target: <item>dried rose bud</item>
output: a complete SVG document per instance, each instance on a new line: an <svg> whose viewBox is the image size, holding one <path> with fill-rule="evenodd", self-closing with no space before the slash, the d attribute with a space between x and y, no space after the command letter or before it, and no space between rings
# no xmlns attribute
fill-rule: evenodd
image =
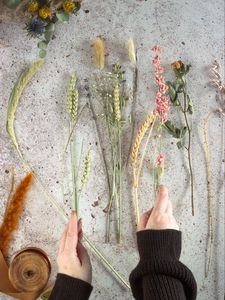
<svg viewBox="0 0 225 300"><path fill-rule="evenodd" d="M178 70L182 68L184 65L182 61L180 59L179 61L175 61L175 62L171 64L171 68L174 70Z"/></svg>

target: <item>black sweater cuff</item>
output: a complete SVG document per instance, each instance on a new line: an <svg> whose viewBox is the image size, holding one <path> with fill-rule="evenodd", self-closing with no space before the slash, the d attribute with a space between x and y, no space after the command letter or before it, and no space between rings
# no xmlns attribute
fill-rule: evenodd
<svg viewBox="0 0 225 300"><path fill-rule="evenodd" d="M153 257L155 261L157 259L164 260L162 259L171 260L175 259L179 260L181 252L181 231L169 229L164 230L145 230L137 232L137 239L138 249L140 257L140 260L151 260L152 262Z"/></svg>
<svg viewBox="0 0 225 300"><path fill-rule="evenodd" d="M146 276L168 276L181 282L185 291L186 299L191 300L196 299L197 287L195 279L191 271L179 261L181 250L181 232L176 230L172 230L146 230L137 232L137 236L138 248L140 256L140 260L135 269L131 272L129 280L130 280L131 288L135 299L143 299L143 294L142 279Z"/></svg>
<svg viewBox="0 0 225 300"><path fill-rule="evenodd" d="M50 297L49 300L87 300L89 297L92 291L93 287L88 283L82 280L66 275L67 274L58 273L57 276L56 282Z"/></svg>

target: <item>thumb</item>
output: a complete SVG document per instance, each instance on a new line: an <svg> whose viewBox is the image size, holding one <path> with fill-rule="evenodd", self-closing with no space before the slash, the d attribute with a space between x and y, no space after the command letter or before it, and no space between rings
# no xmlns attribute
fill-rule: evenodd
<svg viewBox="0 0 225 300"><path fill-rule="evenodd" d="M79 241L77 245L77 250L78 256L80 260L82 265L86 266L90 266L91 265L90 258L87 251L80 241Z"/></svg>

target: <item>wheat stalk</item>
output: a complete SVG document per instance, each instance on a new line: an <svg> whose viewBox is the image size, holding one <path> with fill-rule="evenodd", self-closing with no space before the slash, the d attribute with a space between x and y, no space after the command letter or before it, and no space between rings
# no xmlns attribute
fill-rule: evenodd
<svg viewBox="0 0 225 300"><path fill-rule="evenodd" d="M132 150L131 155L131 159L133 170L133 179L134 199L134 203L136 219L136 224L140 223L139 222L139 205L138 192L139 180L142 168L143 162L146 152L150 137L152 132L155 119L154 114L150 113L138 131L135 140ZM143 152L140 160L138 164L138 158L140 146L143 139L146 133L150 126L151 126Z"/></svg>
<svg viewBox="0 0 225 300"><path fill-rule="evenodd" d="M154 117L152 113L150 113L143 124L141 126L139 129L135 139L135 141L132 148L131 155L131 160L133 168L136 168L136 165L139 152L140 145L144 136L148 129L151 124L152 124Z"/></svg>

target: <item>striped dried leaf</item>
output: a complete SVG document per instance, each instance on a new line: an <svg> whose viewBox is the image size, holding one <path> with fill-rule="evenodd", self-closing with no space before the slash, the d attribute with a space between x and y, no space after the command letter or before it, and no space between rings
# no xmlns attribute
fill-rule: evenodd
<svg viewBox="0 0 225 300"><path fill-rule="evenodd" d="M6 128L9 135L20 157L22 158L22 154L19 148L19 147L14 129L14 120L16 109L22 93L24 89L29 82L32 78L38 71L40 69L44 62L43 60L39 60L35 62L20 75L12 91L9 99L7 115L7 121Z"/></svg>
<svg viewBox="0 0 225 300"><path fill-rule="evenodd" d="M94 44L94 64L95 64L97 68L102 69L105 67L105 47L104 42L102 38L99 37L95 39Z"/></svg>
<svg viewBox="0 0 225 300"><path fill-rule="evenodd" d="M19 221L24 205L25 199L26 199L26 195L32 183L33 176L31 172L26 175L26 176L21 182L18 186L16 190L8 204L7 208L5 212L2 224L0 228L0 248L4 256L7 256L10 243L13 233L17 228Z"/></svg>
<svg viewBox="0 0 225 300"><path fill-rule="evenodd" d="M135 141L132 148L131 157L131 161L134 168L136 167L136 164L138 155L141 142L146 132L151 124L153 123L154 117L152 113L150 113L143 124L142 125L139 129L135 139Z"/></svg>

